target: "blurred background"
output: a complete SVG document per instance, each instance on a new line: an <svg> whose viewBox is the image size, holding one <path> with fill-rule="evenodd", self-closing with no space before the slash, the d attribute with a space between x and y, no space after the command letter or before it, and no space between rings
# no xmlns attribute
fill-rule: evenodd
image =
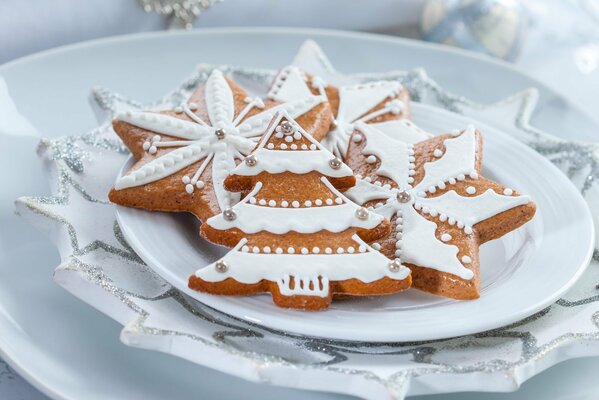
<svg viewBox="0 0 599 400"><path fill-rule="evenodd" d="M25 55L58 46L102 37L168 29L196 29L238 26L268 26L307 27L352 30L387 34L448 44L502 59L532 73L543 82L564 94L599 121L599 108L594 100L595 91L599 86L599 0L372 0L368 1L342 0L147 0L0 0L0 64Z"/></svg>

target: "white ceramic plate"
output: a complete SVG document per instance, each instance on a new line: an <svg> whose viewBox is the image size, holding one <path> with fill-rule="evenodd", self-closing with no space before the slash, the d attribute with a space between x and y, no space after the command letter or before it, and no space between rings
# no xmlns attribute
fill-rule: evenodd
<svg viewBox="0 0 599 400"><path fill-rule="evenodd" d="M22 113L49 137L86 132L97 124L86 100L91 87L98 85L110 87L141 101L154 101L173 87L200 62L233 63L278 68L282 59L290 59L301 42L308 38L317 39L341 71L374 71L423 67L444 87L483 103L491 103L533 85L540 90L540 99L532 122L536 126L555 134L590 139L599 128L586 115L549 88L504 63L454 49L382 36L313 30L249 29L236 30L199 30L191 33L148 34L114 38L74 45L38 54L1 66L0 71ZM123 346L117 338L122 326L81 302L52 281L52 272L60 260L54 247L47 238L14 215L13 199L26 194L45 194L49 193L43 166L35 154L37 138L2 137L0 208L0 354L19 372L39 389L53 398L68 399L140 398L147 399L186 399L198 397L198 386L206 398L239 398L250 392L257 398L334 398L338 396L254 384L176 358ZM515 393L488 396L495 399L525 399L541 393L584 397L596 392L583 377L595 364L581 361L560 367ZM566 351L555 352L547 363L525 365L526 371L513 375L485 390L512 390L524 380L560 360L591 353L584 342L568 342ZM410 385L410 393L441 393L473 386L449 384L456 381L452 374L446 385ZM473 73L495 77L484 85L474 84L469 80ZM488 397L482 393L462 394L454 398L478 400ZM156 53L169 62L155 63Z"/></svg>
<svg viewBox="0 0 599 400"><path fill-rule="evenodd" d="M269 295L245 297L214 296L190 290L187 286L188 277L201 267L220 257L226 249L209 244L198 236L198 227L192 216L153 212L117 206L117 219L129 243L140 257L157 273L179 290L208 305L233 316L277 330L333 339L379 342L416 341L447 338L490 330L522 319L551 304L570 288L588 265L592 253L594 233L589 212L577 189L557 168L537 153L494 128L475 123L482 130L484 139L483 158L485 175L531 196L537 204L538 212L532 221L500 239L481 246L481 298L473 301L456 301L412 290L390 296L354 299L333 303L330 309L322 312L305 312L282 309L275 306ZM430 132L441 133L466 126L473 121L459 115L421 104L414 104L414 122Z"/></svg>

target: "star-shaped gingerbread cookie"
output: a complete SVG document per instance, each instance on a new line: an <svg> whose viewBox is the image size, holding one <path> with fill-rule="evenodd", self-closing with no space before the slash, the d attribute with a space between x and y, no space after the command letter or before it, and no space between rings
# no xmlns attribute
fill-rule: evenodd
<svg viewBox="0 0 599 400"><path fill-rule="evenodd" d="M435 294L458 299L474 299L480 297L479 246L521 226L534 216L536 207L531 199L482 176L482 135L472 127L460 132L438 136L412 144L399 140L367 124L358 124L352 136L346 162L360 178L358 184L346 192L347 196L357 203L369 207L389 219L395 228L393 233L373 246L391 259L398 260L412 270L413 287Z"/></svg>
<svg viewBox="0 0 599 400"><path fill-rule="evenodd" d="M410 117L409 94L406 88L397 80L385 80L361 83L337 87L329 84L317 76L311 76L295 66L289 66L282 69L275 79L273 87L267 97L280 101L293 101L311 94L318 94L327 98L334 116L334 120L326 137L322 140L322 144L340 158L345 158L349 144L350 137L356 124L361 123L371 124L386 132L391 132L405 128L406 119ZM281 89L283 82L285 86Z"/></svg>
<svg viewBox="0 0 599 400"><path fill-rule="evenodd" d="M321 139L328 131L332 118L330 108L324 96L311 94L288 101L281 101L248 97L245 91L223 75L222 71L214 70L203 85L199 86L186 102L172 110L160 111L128 111L117 116L113 123L114 129L131 152L136 162L126 174L118 179L109 196L112 202L127 206L159 211L180 211L194 213L202 222L239 201L239 194L226 191L223 182L232 169L254 148L276 112L284 111L296 119L301 126L311 131L317 139ZM286 90L286 82L279 82L278 90Z"/></svg>

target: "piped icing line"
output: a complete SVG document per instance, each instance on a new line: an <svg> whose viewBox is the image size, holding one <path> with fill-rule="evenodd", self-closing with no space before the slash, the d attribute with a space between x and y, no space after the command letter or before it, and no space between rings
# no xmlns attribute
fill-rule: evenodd
<svg viewBox="0 0 599 400"><path fill-rule="evenodd" d="M396 191L378 186L372 184L363 179L357 178L356 180L356 184L345 192L345 194L349 199L358 204L364 204L370 201L379 199L384 200L395 198L395 193Z"/></svg>
<svg viewBox="0 0 599 400"><path fill-rule="evenodd" d="M232 220L227 220L222 213L208 219L206 223L213 228L223 230L237 228L246 233L250 234L265 231L275 234L284 234L291 231L307 234L325 230L337 233L352 227L371 229L379 225L385 218L375 213L369 212L365 218L359 218L356 213L361 207L350 201L330 184L323 176L322 181L331 191L334 197L342 199L329 206L313 207L271 207L266 204L252 204L248 201L256 196L263 184L259 181L254 188L243 200L232 207L236 217Z"/></svg>
<svg viewBox="0 0 599 400"><path fill-rule="evenodd" d="M408 206L401 209L402 226L401 237L398 241L401 241L401 253L400 262L421 266L456 275L463 279L468 280L472 279L474 275L473 271L465 267L457 257L459 250L457 246L442 242L437 239L435 235L437 228L437 224L422 217L416 211L414 207Z"/></svg>
<svg viewBox="0 0 599 400"><path fill-rule="evenodd" d="M197 123L188 121L168 115L151 112L129 110L117 115L115 119L126 122L140 128L167 135L190 140L197 140L211 133L210 127L200 125Z"/></svg>
<svg viewBox="0 0 599 400"><path fill-rule="evenodd" d="M264 103L260 98L256 97L254 98L246 97L245 101L246 105L242 110L235 118L232 125L237 126L246 115L254 108L262 109L265 107Z"/></svg>
<svg viewBox="0 0 599 400"><path fill-rule="evenodd" d="M402 85L396 81L380 81L350 86L344 86L339 89L339 106L335 122L334 129L330 131L323 141L324 146L331 150L334 154L340 157L344 157L347 152L350 137L357 123L367 123L376 117L384 115L388 113L397 114L401 113L404 105L399 99L393 99L387 102L381 109L373 111L375 107L386 99L398 95L402 89Z"/></svg>
<svg viewBox="0 0 599 400"><path fill-rule="evenodd" d="M483 194L471 197L461 196L453 190L447 192L437 197L429 197L418 200L423 207L427 207L426 213L434 217L438 215L441 220L453 220L459 228L473 227L476 224L494 216L500 213L531 202L531 198L525 195L519 196L505 196L497 193L491 189L487 189Z"/></svg>
<svg viewBox="0 0 599 400"><path fill-rule="evenodd" d="M356 130L362 134L366 140L366 144L362 150L363 155L373 155L381 162L376 172L377 175L392 179L400 188L411 188L414 181L415 169L415 163L413 145L389 138L385 133L370 125L360 123L356 125Z"/></svg>
<svg viewBox="0 0 599 400"><path fill-rule="evenodd" d="M240 123L238 127L240 136L245 137L252 137L261 136L276 113L283 111L287 112L294 119L306 113L324 101L327 100L321 96L316 96L312 95L303 99L290 101L286 103L280 104L248 118Z"/></svg>
<svg viewBox="0 0 599 400"><path fill-rule="evenodd" d="M187 103L184 103L180 106L182 111L183 112L190 118L195 122L200 125L205 127L209 127L209 125L204 121L194 112L193 111ZM197 105L195 103L193 109L197 109Z"/></svg>
<svg viewBox="0 0 599 400"><path fill-rule="evenodd" d="M463 133L454 137L444 140L445 152L442 157L430 162L426 162L423 167L425 172L423 179L417 185L417 193L421 195L427 192L434 193L438 187L441 187L447 184L454 184L460 180L464 180L466 176L476 179L479 178L475 168L477 143L474 126L469 126Z"/></svg>
<svg viewBox="0 0 599 400"><path fill-rule="evenodd" d="M307 85L307 77L305 73L297 67L293 66L287 66L281 70L279 74L276 76L271 89L268 93L267 97L277 101L289 101L310 96L312 94Z"/></svg>
<svg viewBox="0 0 599 400"><path fill-rule="evenodd" d="M349 123L357 120L368 114L375 107L387 98L395 96L402 90L402 85L397 81L378 81L368 83L341 87L339 90L339 109L337 115L337 120Z"/></svg>
<svg viewBox="0 0 599 400"><path fill-rule="evenodd" d="M235 110L233 93L228 83L220 70L215 70L210 76L206 82L205 87L205 94L207 99L211 99L212 100L206 103L207 112L212 126L216 128L223 128L227 122L232 122L234 117Z"/></svg>
<svg viewBox="0 0 599 400"><path fill-rule="evenodd" d="M172 150L168 153L145 164L136 170L128 174L117 179L115 186L116 191L132 187L141 186L161 179L171 175L207 156L207 152L202 150L201 144L196 144Z"/></svg>
<svg viewBox="0 0 599 400"><path fill-rule="evenodd" d="M163 141L159 134L143 144L143 148L151 154L156 154L158 148L174 147L172 151L160 155L138 169L119 179L115 186L116 190L139 186L157 181L173 174L205 157L211 156L209 162L215 163L212 169L212 180L217 200L221 209L237 201L240 195L230 193L224 190L223 181L236 164L235 160L240 159L250 153L276 113L284 111L292 118L299 117L327 99L320 96L311 96L283 103L242 120L254 108L263 109L265 104L258 98L246 98L246 105L233 120L235 113L232 89L220 70L213 70L205 85L205 101L211 127L192 111L198 108L195 103L185 104L174 109L176 113L183 113L193 120L188 122L176 116L140 111L128 111L117 116L117 120L121 120L146 130L182 139ZM193 178L185 177L181 188L191 195L195 190L204 188L204 183L197 179L207 166L203 163L194 174Z"/></svg>
<svg viewBox="0 0 599 400"><path fill-rule="evenodd" d="M360 253L334 253L304 254L298 253L290 254L242 252L241 248L247 243L247 239L242 239L235 248L224 256L221 260L227 263L228 267L225 272L218 272L213 263L197 271L195 276L209 282L219 282L229 278L233 278L240 283L251 284L264 280L278 283L280 289L286 290L290 289L289 282L291 278L302 281L320 282L315 292L311 292L308 285L300 285L300 287L309 290L294 291L286 291L287 295L299 294L324 297L328 295L328 281L341 281L349 279L357 279L365 283L370 283L385 277L397 280L406 279L410 272L407 267L402 266L395 272L389 269L389 260L364 242L355 234L352 238L356 243L356 247L363 247L367 251ZM244 267L250 263L252 268Z"/></svg>

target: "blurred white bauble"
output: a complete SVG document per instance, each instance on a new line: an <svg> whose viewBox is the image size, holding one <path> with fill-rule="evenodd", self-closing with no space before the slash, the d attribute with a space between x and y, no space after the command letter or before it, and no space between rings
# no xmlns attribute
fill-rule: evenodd
<svg viewBox="0 0 599 400"><path fill-rule="evenodd" d="M459 47L487 54L507 60L514 60L518 54L522 46L528 22L526 12L518 0L429 0L424 9L421 20L421 30L422 36L425 40Z"/></svg>

